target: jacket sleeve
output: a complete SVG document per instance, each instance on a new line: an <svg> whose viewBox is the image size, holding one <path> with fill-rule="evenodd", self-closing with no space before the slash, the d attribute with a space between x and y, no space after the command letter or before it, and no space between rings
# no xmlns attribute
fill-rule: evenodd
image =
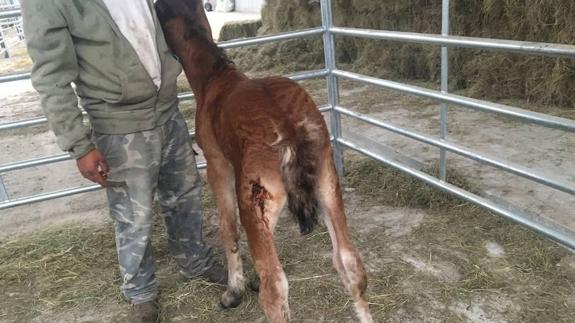
<svg viewBox="0 0 575 323"><path fill-rule="evenodd" d="M68 29L67 22L53 1L47 0L23 0L22 5L22 11L24 30L28 52L33 62L31 77L32 85L40 94L42 108L48 120L49 125L56 136L59 147L70 154L74 158L80 158L94 148L89 136L90 130L83 123L83 117L78 105L78 100L71 84L78 77L78 65L71 34Z"/></svg>

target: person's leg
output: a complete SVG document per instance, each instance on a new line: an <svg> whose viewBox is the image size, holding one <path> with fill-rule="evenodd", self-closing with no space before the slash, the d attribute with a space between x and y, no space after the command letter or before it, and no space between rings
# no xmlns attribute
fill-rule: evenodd
<svg viewBox="0 0 575 323"><path fill-rule="evenodd" d="M98 148L103 154L110 168L108 179L111 186L107 189L108 202L111 216L114 220L116 236L116 243L122 281L121 289L124 297L133 304L142 304L155 300L158 294L151 243L151 236L153 224L152 202L158 178L159 166L161 156L160 131L155 130L123 135L107 135L95 134L95 141Z"/></svg>
<svg viewBox="0 0 575 323"><path fill-rule="evenodd" d="M201 182L192 148L187 126L181 114L177 112L165 125L161 127L164 139L158 186L158 195L162 214L165 220L169 242L170 249L178 264L182 274L189 278L201 276L216 282L225 282L226 277L220 265L214 262L211 246L203 241L202 228Z"/></svg>

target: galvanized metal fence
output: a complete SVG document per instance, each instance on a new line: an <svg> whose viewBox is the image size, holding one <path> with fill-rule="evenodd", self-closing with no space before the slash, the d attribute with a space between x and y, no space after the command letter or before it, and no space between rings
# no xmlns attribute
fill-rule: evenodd
<svg viewBox="0 0 575 323"><path fill-rule="evenodd" d="M219 43L221 48L231 48L322 35L324 44L325 69L300 73L289 76L296 80L326 77L329 105L321 107L322 112L328 112L337 168L341 175L344 171L342 150L348 148L363 154L415 177L437 188L480 206L548 237L570 248L575 249L575 232L545 220L534 218L446 182L446 156L449 152L480 162L575 196L575 185L558 177L543 175L522 166L477 152L449 141L447 136L448 114L448 105L454 105L514 118L518 120L557 129L570 133L575 133L575 121L534 112L523 109L448 93L448 51L450 47L468 48L575 59L575 46L569 45L453 36L449 36L449 0L443 0L442 12L442 35L338 27L333 24L331 0L321 0L322 27L267 36L250 38ZM411 85L371 77L338 69L336 62L336 36L358 37L441 46L441 89L437 91ZM441 103L440 114L440 137L434 137L399 127L343 107L339 102L338 79L345 79L436 100ZM438 179L387 156L376 153L342 136L341 116L350 117L403 136L439 148L440 175ZM99 185L93 185L17 199L9 200L0 178L0 210L41 201L88 192L100 189ZM0 174L11 171L68 160L69 155L58 155L0 165ZM41 117L0 125L0 131L44 124L47 120ZM29 78L29 73L0 76L0 82L7 82ZM193 98L192 93L179 94L181 101ZM0 18L11 15L16 16L18 11L0 14ZM200 169L206 166L200 163Z"/></svg>
<svg viewBox="0 0 575 323"><path fill-rule="evenodd" d="M11 2L0 3L0 25L0 58L10 58L10 50L15 47L23 46L24 35L23 33L21 17L13 14L18 8L18 4ZM15 37L8 37L12 35Z"/></svg>

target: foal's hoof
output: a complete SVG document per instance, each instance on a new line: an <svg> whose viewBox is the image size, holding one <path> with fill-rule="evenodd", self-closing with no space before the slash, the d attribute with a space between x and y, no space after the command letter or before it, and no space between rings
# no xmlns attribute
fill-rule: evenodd
<svg viewBox="0 0 575 323"><path fill-rule="evenodd" d="M260 281L259 277L256 276L248 282L248 286L251 290L255 292L259 292L260 286Z"/></svg>
<svg viewBox="0 0 575 323"><path fill-rule="evenodd" d="M240 294L235 293L227 291L222 295L222 297L220 301L220 306L224 309L229 309L238 307L241 303L242 299L242 295Z"/></svg>

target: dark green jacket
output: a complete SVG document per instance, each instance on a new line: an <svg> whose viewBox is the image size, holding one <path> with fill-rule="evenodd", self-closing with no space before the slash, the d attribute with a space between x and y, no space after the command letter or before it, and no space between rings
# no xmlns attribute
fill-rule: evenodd
<svg viewBox="0 0 575 323"><path fill-rule="evenodd" d="M114 22L102 0L22 0L22 10L25 36L29 54L33 61L32 84L41 96L42 107L57 138L58 145L77 159L94 147L90 139L90 129L83 124L77 98L89 117L91 125L96 132L108 134L124 134L151 129L166 122L177 109L177 92L176 79L181 71L180 65L170 54L154 10L152 10L156 26L158 51L161 59L162 77L161 89L157 90L151 78L140 61L136 52ZM149 6L153 8L152 0L148 0ZM71 83L75 85L75 93Z"/></svg>

